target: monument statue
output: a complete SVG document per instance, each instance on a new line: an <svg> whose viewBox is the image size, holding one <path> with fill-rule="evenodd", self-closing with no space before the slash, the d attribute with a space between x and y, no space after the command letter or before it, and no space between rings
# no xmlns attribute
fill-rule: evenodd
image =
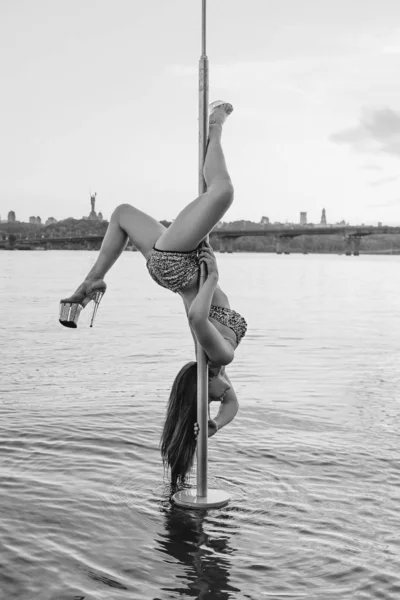
<svg viewBox="0 0 400 600"><path fill-rule="evenodd" d="M91 205L91 211L89 217L90 220L97 220L97 215L95 211L95 205L97 192L93 196L91 193L90 197Z"/></svg>
<svg viewBox="0 0 400 600"><path fill-rule="evenodd" d="M93 194L95 195L91 195L91 203L92 211L93 213L95 209L95 205L96 197L97 193Z"/></svg>

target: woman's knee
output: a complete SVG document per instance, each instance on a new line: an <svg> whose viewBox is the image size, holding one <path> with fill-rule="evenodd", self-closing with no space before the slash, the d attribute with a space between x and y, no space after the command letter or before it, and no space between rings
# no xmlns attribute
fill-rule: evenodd
<svg viewBox="0 0 400 600"><path fill-rule="evenodd" d="M213 184L212 189L207 190L215 194L217 200L228 207L232 204L234 197L234 189L231 179L227 178L219 180Z"/></svg>
<svg viewBox="0 0 400 600"><path fill-rule="evenodd" d="M233 201L234 197L234 188L232 183L230 179L229 179L226 184L226 189L225 193L228 201L230 205Z"/></svg>
<svg viewBox="0 0 400 600"><path fill-rule="evenodd" d="M118 205L114 210L111 216L112 217L118 221L119 223L123 222L124 218L125 217L129 214L133 214L132 213L135 209L132 205L127 203L123 203L123 204Z"/></svg>
<svg viewBox="0 0 400 600"><path fill-rule="evenodd" d="M115 208L114 213L119 214L129 212L131 212L134 207L130 204L126 203L122 203Z"/></svg>

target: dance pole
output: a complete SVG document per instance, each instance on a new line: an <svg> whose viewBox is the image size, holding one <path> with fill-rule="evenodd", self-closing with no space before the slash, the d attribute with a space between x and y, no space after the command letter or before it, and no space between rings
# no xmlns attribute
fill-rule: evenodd
<svg viewBox="0 0 400 600"><path fill-rule="evenodd" d="M199 433L197 439L197 487L183 490L174 494L173 499L179 506L190 508L215 508L224 506L229 502L230 496L225 491L214 489L208 489L207 473L208 451L207 445L208 439L208 367L205 354L200 344L197 341L197 421L199 425ZM199 64L199 196L206 192L206 185L203 175L203 170L207 147L208 133L208 114L209 94L208 59L206 53L206 0L202 0L202 52ZM206 280L206 266L202 263L200 267L200 273L199 290ZM204 238L208 241L208 235Z"/></svg>

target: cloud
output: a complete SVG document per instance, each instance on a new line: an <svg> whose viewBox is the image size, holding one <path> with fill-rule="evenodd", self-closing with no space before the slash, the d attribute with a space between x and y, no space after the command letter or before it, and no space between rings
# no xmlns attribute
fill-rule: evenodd
<svg viewBox="0 0 400 600"><path fill-rule="evenodd" d="M367 164L362 167L362 168L370 170L380 171L383 170L383 167L377 165L371 164Z"/></svg>
<svg viewBox="0 0 400 600"><path fill-rule="evenodd" d="M365 109L362 118L357 126L331 135L330 138L334 143L349 144L355 151L362 152L383 153L396 156L400 156L400 113L388 108L382 109Z"/></svg>
<svg viewBox="0 0 400 600"><path fill-rule="evenodd" d="M379 186L394 182L398 180L399 178L399 176L390 176L392 177L387 177L379 179L375 181L369 183L369 185L374 186Z"/></svg>
<svg viewBox="0 0 400 600"><path fill-rule="evenodd" d="M370 208L383 208L387 207L400 206L400 198L395 198L397 199L392 199L379 203L369 204L365 205Z"/></svg>

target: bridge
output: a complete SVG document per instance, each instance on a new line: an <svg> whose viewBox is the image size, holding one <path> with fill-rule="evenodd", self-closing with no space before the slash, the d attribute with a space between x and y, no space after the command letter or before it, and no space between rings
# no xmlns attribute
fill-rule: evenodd
<svg viewBox="0 0 400 600"><path fill-rule="evenodd" d="M359 255L360 246L362 238L369 235L377 235L400 234L400 227L382 226L378 227L372 226L322 226L298 225L276 226L266 224L255 229L246 228L231 230L221 228L215 229L210 233L210 237L215 236L220 237L220 252L226 251L233 252L233 239L246 236L271 236L275 237L276 245L276 253L281 254L290 254L290 244L293 238L301 236L307 236L334 235L342 237L345 243L345 255Z"/></svg>
<svg viewBox="0 0 400 600"><path fill-rule="evenodd" d="M266 224L254 227L248 226L230 229L223 227L216 228L210 232L210 240L219 241L219 252L233 252L233 240L241 237L274 236L276 245L276 254L290 254L290 243L295 237L304 236L310 236L333 235L342 237L345 242L345 255L359 255L361 240L367 235L377 235L400 234L400 227L382 226L378 227L372 226L339 226L282 225L278 226ZM83 245L87 249L99 249L105 234L78 234L72 232L68 235L57 236L51 235L23 236L19 233L14 247L21 249L28 249L32 247L42 247L46 249L65 247L71 249L77 244ZM5 239L0 244L0 248L10 246Z"/></svg>

